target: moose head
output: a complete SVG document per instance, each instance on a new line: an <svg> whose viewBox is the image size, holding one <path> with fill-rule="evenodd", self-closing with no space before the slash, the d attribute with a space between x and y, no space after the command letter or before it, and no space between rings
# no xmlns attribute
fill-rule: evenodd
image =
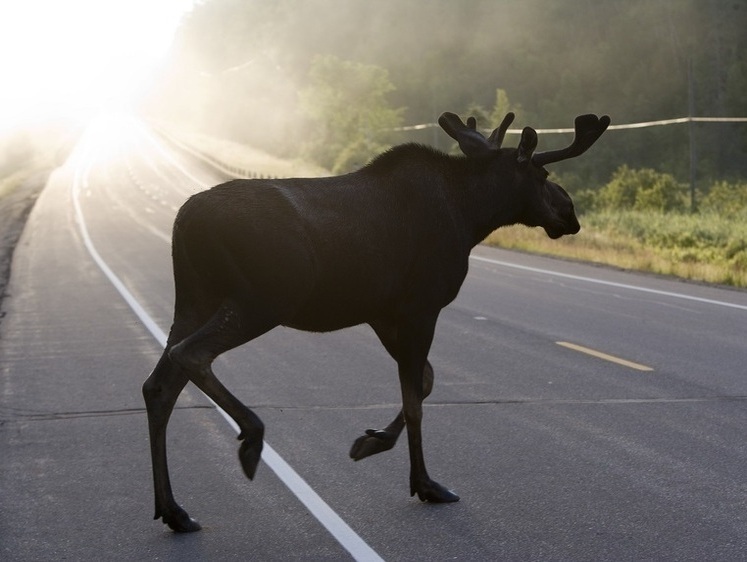
<svg viewBox="0 0 747 562"><path fill-rule="evenodd" d="M579 156L594 144L611 123L607 115L600 118L592 114L578 116L575 120L575 137L571 145L564 149L535 153L538 142L537 132L529 126L522 130L519 146L515 149L501 149L502 144L509 127L515 118L514 113L508 113L499 126L486 138L477 130L475 118L469 117L466 124L454 113L446 112L441 115L438 122L444 131L457 141L462 152L469 157L509 160L514 170L521 173L521 189L534 204L526 207L515 221L530 226L542 226L550 238L555 239L567 234L576 234L580 229L571 198L561 186L547 179L546 165Z"/></svg>

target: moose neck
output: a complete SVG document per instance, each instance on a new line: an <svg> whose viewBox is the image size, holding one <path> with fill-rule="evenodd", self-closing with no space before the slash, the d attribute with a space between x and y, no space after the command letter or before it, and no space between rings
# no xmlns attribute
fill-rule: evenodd
<svg viewBox="0 0 747 562"><path fill-rule="evenodd" d="M513 167L493 158L458 158L459 164L468 168L463 172L464 184L455 190L465 232L472 248L478 244L499 227L518 223L525 203L525 197L517 182Z"/></svg>
<svg viewBox="0 0 747 562"><path fill-rule="evenodd" d="M450 156L431 148L415 144L406 144L394 148L378 157L358 172L354 173L355 177L363 176L368 181L389 187L397 186L391 193L407 191L413 194L417 193L432 204L431 208L442 225L448 220L456 229L455 235L470 249L479 243L496 228L518 222L526 202L526 197L517 182L518 176L515 169L515 151L499 155L491 155L485 158Z"/></svg>

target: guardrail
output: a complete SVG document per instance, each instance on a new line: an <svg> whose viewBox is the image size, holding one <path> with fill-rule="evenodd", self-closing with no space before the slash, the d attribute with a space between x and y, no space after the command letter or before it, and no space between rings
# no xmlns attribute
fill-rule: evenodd
<svg viewBox="0 0 747 562"><path fill-rule="evenodd" d="M232 165L225 162L211 154L192 146L160 127L155 126L153 129L169 143L186 152L228 176L237 179L280 179L280 176L266 174L262 174L250 169Z"/></svg>

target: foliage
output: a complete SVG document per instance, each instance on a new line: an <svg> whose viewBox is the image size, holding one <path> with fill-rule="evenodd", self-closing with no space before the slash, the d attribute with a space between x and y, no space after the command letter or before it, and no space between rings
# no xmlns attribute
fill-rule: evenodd
<svg viewBox="0 0 747 562"><path fill-rule="evenodd" d="M387 69L389 83L397 87L386 96L391 107L405 107L399 117L406 124L434 123L440 112L484 107L485 127L495 127L506 108L501 94L522 104L515 127L530 125L540 128L567 127L577 113L609 113L616 124L688 115L688 69L691 65L696 116L747 116L747 4L743 0L717 1L691 0L595 0L475 0L467 3L448 0L275 0L205 0L197 4L181 25L170 62L146 107L151 113L205 132L296 156L320 130L298 127L301 116L298 92L307 90L318 55ZM552 172L577 179L577 186L592 189L603 184L622 163L634 168L656 168L686 182L689 172L689 126L610 131L585 157L557 164ZM691 128L696 149L698 185L747 176L747 125L699 123ZM436 130L418 130L397 134L396 142L413 140L448 148L452 141ZM541 150L568 143L567 135L540 135ZM376 149L353 137L338 147L351 153ZM659 193L651 192L647 206L668 205ZM346 79L339 77L331 82L344 89ZM517 142L510 135L505 144Z"/></svg>
<svg viewBox="0 0 747 562"><path fill-rule="evenodd" d="M709 192L701 202L699 206L701 210L717 213L722 216L729 217L734 217L740 214L744 215L747 210L747 182L730 183L725 181L720 181L711 186Z"/></svg>
<svg viewBox="0 0 747 562"><path fill-rule="evenodd" d="M0 138L0 178L11 173L17 169L23 167L28 161L32 159L35 153L35 148L32 143L31 138L27 131L23 130L13 131L13 133L4 138Z"/></svg>
<svg viewBox="0 0 747 562"><path fill-rule="evenodd" d="M386 131L400 125L402 109L392 109L387 102L387 95L394 90L386 70L377 66L342 60L332 55L315 57L309 75L309 84L301 93L301 107L311 122L314 133L307 145L308 154L314 161L336 173L346 172L365 163L369 159L386 148Z"/></svg>
<svg viewBox="0 0 747 562"><path fill-rule="evenodd" d="M518 122L522 122L524 118L524 111L521 104L515 104L510 101L506 90L499 88L496 91L496 98L490 118L491 122L491 127L495 127L502 122L503 118L510 112L515 113L515 118Z"/></svg>
<svg viewBox="0 0 747 562"><path fill-rule="evenodd" d="M487 242L499 246L612 265L620 267L742 287L747 287L747 225L746 216L726 218L716 213L662 213L652 210L602 210L585 213L580 219L582 230L578 235L551 240L539 229L512 227L498 230L489 237Z"/></svg>
<svg viewBox="0 0 747 562"><path fill-rule="evenodd" d="M201 0L181 25L170 60L143 110L200 132L249 144L283 156L309 155L339 172L357 167L392 143L416 141L448 150L454 145L438 128L416 127L395 131L400 124L432 124L444 110L474 115L485 130L496 126L509 109L518 114L514 127L567 128L575 115L591 112L609 114L614 124L688 116L691 91L696 116L747 116L747 1L633 0L475 0L467 3L448 0L275 0ZM622 265L746 285L747 123L698 123L689 125L609 131L585 156L552 165L552 176L572 194L584 226L583 235L554 241L552 248L580 250L586 243L601 261L625 256ZM686 195L690 177L693 154L700 213L689 214ZM568 145L572 134L540 134L540 151ZM509 134L504 145L516 146L517 136Z"/></svg>
<svg viewBox="0 0 747 562"><path fill-rule="evenodd" d="M650 169L632 169L622 165L606 185L598 191L586 189L572 193L583 229L579 235L551 241L538 229L500 229L488 238L488 242L499 246L555 255L712 282L747 287L747 182L715 182L702 199L697 213L690 212L684 202L685 187L674 180L673 176Z"/></svg>
<svg viewBox="0 0 747 562"><path fill-rule="evenodd" d="M520 122L523 117L523 107L519 104L515 104L510 101L506 89L498 88L493 106L491 110L486 110L480 103L473 102L468 105L464 113L467 116L472 116L476 118L478 128L482 128L491 131L498 126L509 112L513 112L516 116L516 120Z"/></svg>
<svg viewBox="0 0 747 562"><path fill-rule="evenodd" d="M633 211L625 213L620 212L593 214L584 218L591 228L604 229L617 235L631 236L645 246L671 262L680 262L698 264L719 264L726 270L720 282L730 282L729 278L735 274L747 277L747 224L744 220L728 219L717 213L683 214L663 214L652 212Z"/></svg>
<svg viewBox="0 0 747 562"><path fill-rule="evenodd" d="M677 182L671 174L661 173L649 168L636 170L630 169L627 165L623 165L615 171L609 183L600 189L595 199L594 207L611 210L633 209L638 210L649 210L661 212L684 210L685 205L685 186Z"/></svg>
<svg viewBox="0 0 747 562"><path fill-rule="evenodd" d="M72 148L80 132L80 124L60 120L41 123L17 128L0 135L0 179L13 175L19 171L27 171L37 169L42 169L62 164Z"/></svg>
<svg viewBox="0 0 747 562"><path fill-rule="evenodd" d="M474 102L470 103L463 112L464 116L470 116L476 118L477 128L487 135L501 123L504 118L509 112L513 112L519 121L523 113L523 109L520 104L513 104L509 99L508 95L505 90L498 88L496 91L495 103L490 111L478 103ZM458 143L454 142L448 150L453 153L460 153Z"/></svg>

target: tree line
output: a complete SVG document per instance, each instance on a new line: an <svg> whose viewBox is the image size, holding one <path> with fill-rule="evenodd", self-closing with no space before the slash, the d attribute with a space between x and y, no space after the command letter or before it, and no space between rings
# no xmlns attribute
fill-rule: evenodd
<svg viewBox="0 0 747 562"><path fill-rule="evenodd" d="M747 116L747 0L500 0L451 1L447 0L278 0L271 3L258 0L204 0L183 21L166 67L145 105L151 115L188 125L200 131L255 145L283 156L305 156L339 172L351 169L392 144L413 140L452 150L450 139L437 129L399 130L403 125L434 122L443 110L477 116L480 127L494 128L505 110L517 111L516 125L540 128L570 127L577 113L608 113L616 124L688 116ZM747 175L747 124L686 125L610 132L585 157L561 164L554 170L572 190L595 189L609 182L620 166L652 169L686 182L693 143L699 188L707 190L715 181L738 181ZM569 143L570 135L545 135L540 138L540 151ZM504 144L516 143L518 138L509 136Z"/></svg>

